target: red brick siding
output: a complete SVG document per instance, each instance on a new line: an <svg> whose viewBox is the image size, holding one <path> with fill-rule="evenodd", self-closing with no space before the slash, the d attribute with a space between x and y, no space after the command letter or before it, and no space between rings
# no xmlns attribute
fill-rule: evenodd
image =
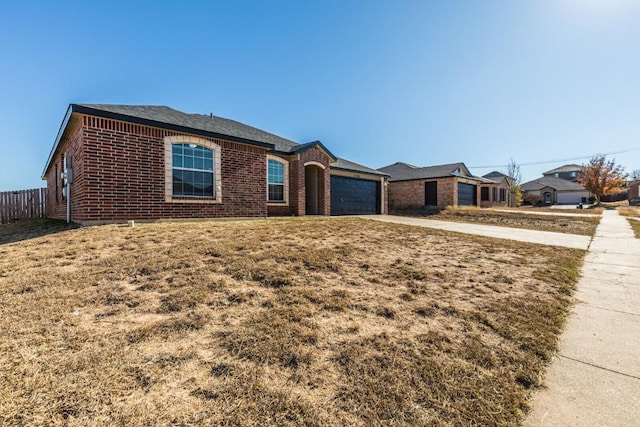
<svg viewBox="0 0 640 427"><path fill-rule="evenodd" d="M72 209L71 213L73 218L80 213L77 199L84 191L83 175L84 169L84 156L82 144L82 128L78 126L71 130L69 138L61 143L58 152L54 153L51 166L46 176L47 184L47 216L54 218L66 219L66 213L67 199L63 195L63 182L61 175L64 171L64 154L72 156L73 178L74 183L71 187L71 191Z"/></svg>
<svg viewBox="0 0 640 427"><path fill-rule="evenodd" d="M388 209L392 209L413 208L425 206L425 182L437 181L437 198L438 206L453 206L457 205L457 178L438 178L436 179L428 179L418 180L389 182L388 191Z"/></svg>
<svg viewBox="0 0 640 427"><path fill-rule="evenodd" d="M265 189L266 181L266 160L265 149L247 146L224 140L210 139L221 147L221 170L222 188L222 204L165 202L164 136L179 134L172 131L93 117L84 115L79 137L73 140L74 171L75 175L72 196L72 217L75 221L84 222L136 219L148 220L166 218L251 217L267 216ZM59 205L50 210L51 217L63 217ZM47 177L49 184L55 180L50 171Z"/></svg>
<svg viewBox="0 0 640 427"><path fill-rule="evenodd" d="M330 172L329 167L330 159L325 152L316 146L309 149L301 153L290 162L290 198L291 214L300 216L305 215L306 211L305 168L304 164L311 161L321 163L325 168L320 171L320 175L318 180L319 202L319 213L322 215L330 215Z"/></svg>
<svg viewBox="0 0 640 427"><path fill-rule="evenodd" d="M640 181L635 181L629 186L628 195L628 200L629 200L640 197Z"/></svg>

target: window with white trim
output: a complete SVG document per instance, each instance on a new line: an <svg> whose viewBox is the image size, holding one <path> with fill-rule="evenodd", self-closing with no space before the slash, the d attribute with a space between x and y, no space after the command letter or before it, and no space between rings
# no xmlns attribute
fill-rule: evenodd
<svg viewBox="0 0 640 427"><path fill-rule="evenodd" d="M214 150L196 144L182 143L174 143L172 146L172 195L179 197L192 197L215 198L215 185Z"/></svg>
<svg viewBox="0 0 640 427"><path fill-rule="evenodd" d="M270 202L285 202L285 167L284 163L273 159L267 159L267 180L268 184L267 199Z"/></svg>

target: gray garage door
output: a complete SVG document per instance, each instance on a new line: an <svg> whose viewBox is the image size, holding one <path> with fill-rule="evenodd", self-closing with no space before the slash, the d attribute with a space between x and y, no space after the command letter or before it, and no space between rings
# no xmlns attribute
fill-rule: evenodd
<svg viewBox="0 0 640 427"><path fill-rule="evenodd" d="M380 213L380 182L368 180L331 175L331 215L349 215L376 214Z"/></svg>
<svg viewBox="0 0 640 427"><path fill-rule="evenodd" d="M477 205L477 194L476 185L469 184L465 183L458 183L458 206L472 206Z"/></svg>

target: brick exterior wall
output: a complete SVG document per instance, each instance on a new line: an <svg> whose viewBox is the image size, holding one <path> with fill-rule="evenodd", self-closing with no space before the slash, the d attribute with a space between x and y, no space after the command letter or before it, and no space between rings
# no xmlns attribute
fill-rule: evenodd
<svg viewBox="0 0 640 427"><path fill-rule="evenodd" d="M65 154L72 156L74 180L71 186L71 217L73 221L86 224L135 220L151 220L177 218L252 217L305 215L307 211L306 172L317 174L318 215L330 215L330 157L322 148L314 146L296 155L277 156L288 162L287 174L288 200L282 204L267 202L267 149L220 139L202 137L159 128L86 115L75 114L71 117L45 176L47 183L47 212L49 217L66 219L66 199L62 194L63 159ZM170 143L184 141L217 147L220 157L214 172L222 180L215 199L205 198L201 199L173 197L166 181L171 178L170 157ZM388 213L389 188L382 179L381 185L384 199L383 213Z"/></svg>
<svg viewBox="0 0 640 427"><path fill-rule="evenodd" d="M458 207L458 182L476 185L476 199L479 207L505 206L509 206L512 196L509 192L508 185L504 183L500 184L482 184L477 181L463 178L453 177L444 177L446 178L425 179L405 181L399 181L389 182L388 187L388 209L418 208L425 206L425 183L437 181L437 206L444 207L449 206ZM483 186L488 188L489 196L489 200L483 201L481 195ZM499 191L502 187L506 192L505 202L499 202ZM496 188L496 197L494 200L493 188Z"/></svg>
<svg viewBox="0 0 640 427"><path fill-rule="evenodd" d="M330 215L330 171L329 166L331 159L323 150L316 146L298 154L289 163L290 179L290 215L301 216L306 214L305 164L309 162L314 162L322 165L324 169L314 166L310 166L318 169L318 196L319 200L318 209L318 214L323 215Z"/></svg>
<svg viewBox="0 0 640 427"><path fill-rule="evenodd" d="M265 217L267 213L265 192L266 178L266 150L223 140L209 139L221 147L221 170L215 172L221 174L222 202L217 204L165 202L164 136L180 135L172 131L89 116L82 116L81 121L68 140L62 143L53 160L61 168L61 157L66 152L73 156L74 182L72 186L72 220L84 223L135 219L146 220L169 218L252 217ZM48 216L56 218L65 218L66 202L59 196L56 200L55 168L52 164L47 172L48 204Z"/></svg>
<svg viewBox="0 0 640 427"><path fill-rule="evenodd" d="M437 200L438 206L457 206L457 178L453 177L446 178L426 179L406 181L399 181L389 182L388 189L388 209L418 208L425 205L425 182L437 181Z"/></svg>
<svg viewBox="0 0 640 427"><path fill-rule="evenodd" d="M628 195L628 200L629 200L640 197L640 181L635 181L629 186Z"/></svg>

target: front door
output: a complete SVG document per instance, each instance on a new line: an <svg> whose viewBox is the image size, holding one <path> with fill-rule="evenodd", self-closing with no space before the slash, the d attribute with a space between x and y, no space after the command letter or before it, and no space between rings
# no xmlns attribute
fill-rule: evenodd
<svg viewBox="0 0 640 427"><path fill-rule="evenodd" d="M322 171L319 167L311 165L305 167L305 215L319 215L319 194L320 196L319 185L320 180L319 176Z"/></svg>
<svg viewBox="0 0 640 427"><path fill-rule="evenodd" d="M425 183L425 206L437 206L438 202L437 201L437 181L429 181Z"/></svg>
<svg viewBox="0 0 640 427"><path fill-rule="evenodd" d="M544 194L545 200L545 204L550 205L552 203L551 198L551 193L549 192L545 192Z"/></svg>

